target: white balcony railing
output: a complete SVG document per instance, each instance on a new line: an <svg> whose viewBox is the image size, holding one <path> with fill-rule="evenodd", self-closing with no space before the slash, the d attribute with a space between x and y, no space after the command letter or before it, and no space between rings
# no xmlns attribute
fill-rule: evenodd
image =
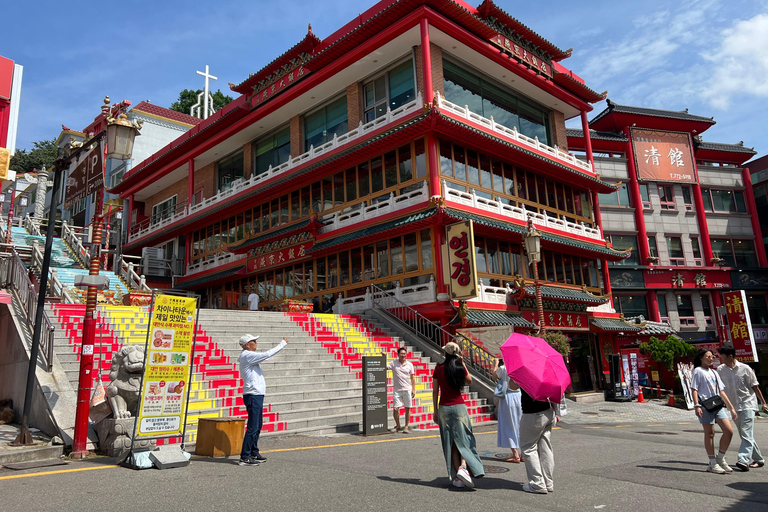
<svg viewBox="0 0 768 512"><path fill-rule="evenodd" d="M476 298L468 300L468 302L477 302L494 304L505 305L507 304L507 297L513 290L509 287L496 287L480 283L478 287L478 295Z"/></svg>
<svg viewBox="0 0 768 512"><path fill-rule="evenodd" d="M212 259L203 261L187 266L185 277L210 269L220 267L231 262L244 259L248 256L245 254L223 253L225 254L218 255Z"/></svg>
<svg viewBox="0 0 768 512"><path fill-rule="evenodd" d="M433 275L429 283L402 287L398 283L394 289L386 291L385 293L395 297L407 305L416 305L430 303L436 301L436 289ZM369 287L364 295L347 298L343 298L340 293L332 309L335 314L356 314L373 308L373 298Z"/></svg>
<svg viewBox="0 0 768 512"><path fill-rule="evenodd" d="M415 205L426 202L429 198L428 182L423 181L418 189L396 196L393 191L386 199L367 206L365 201L356 204L346 209L320 218L325 225L319 229L319 233L325 233L338 229L366 220L371 219Z"/></svg>
<svg viewBox="0 0 768 512"><path fill-rule="evenodd" d="M545 213L531 212L519 207L504 204L496 200L492 200L479 196L473 191L465 192L449 188L443 180L443 193L446 201L468 206L487 211L511 218L526 222L528 218L532 219L534 224L563 232L601 241L603 241L599 227L591 227L581 223L575 223L549 215Z"/></svg>
<svg viewBox="0 0 768 512"><path fill-rule="evenodd" d="M593 170L590 163L578 159L575 155L562 151L556 146L552 147L540 142L537 137L531 138L519 133L515 127L509 128L495 122L492 117L490 119L481 116L469 110L467 106L462 107L451 102L443 98L439 93L436 93L437 104L440 109L450 112L462 118L480 125L513 141L546 154L553 159L559 160L571 166L576 167L593 175Z"/></svg>
<svg viewBox="0 0 768 512"><path fill-rule="evenodd" d="M244 190L248 189L271 178L288 173L289 171L314 159L361 138L378 129L422 109L422 96L419 91L414 100L394 110L387 110L385 115L367 123L360 122L358 126L339 136L334 135L332 140L316 148L312 146L308 151L276 167L271 167L262 174L252 176L248 179L238 180L234 182L226 189L194 205L185 207L159 222L151 223L129 234L128 240L131 242L155 232L176 221L220 203Z"/></svg>

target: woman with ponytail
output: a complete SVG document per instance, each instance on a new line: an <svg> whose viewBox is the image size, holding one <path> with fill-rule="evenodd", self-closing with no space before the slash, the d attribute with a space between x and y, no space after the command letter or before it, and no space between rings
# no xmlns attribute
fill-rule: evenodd
<svg viewBox="0 0 768 512"><path fill-rule="evenodd" d="M472 478L480 478L484 476L484 468L476 449L476 444L472 429L472 425L461 392L462 387L471 384L472 378L465 366L459 345L451 341L443 347L445 354L445 361L437 365L433 374L433 419L439 427L443 451L452 484L456 487L475 487Z"/></svg>

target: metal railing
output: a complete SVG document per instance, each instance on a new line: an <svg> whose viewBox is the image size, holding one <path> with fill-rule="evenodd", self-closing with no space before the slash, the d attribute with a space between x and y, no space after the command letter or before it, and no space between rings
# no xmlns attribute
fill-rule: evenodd
<svg viewBox="0 0 768 512"><path fill-rule="evenodd" d="M371 291L373 307L381 311L400 325L424 341L440 348L450 342L455 342L461 347L465 364L478 373L486 380L488 384L493 385L491 375L495 359L493 355L464 336L452 334L436 323L428 319L416 310L395 297L395 290L384 290L375 285L371 285Z"/></svg>
<svg viewBox="0 0 768 512"><path fill-rule="evenodd" d="M23 225L27 231L29 233L36 236L43 236L40 231L39 225L35 220L31 218L29 214L25 214L27 215L23 218Z"/></svg>
<svg viewBox="0 0 768 512"><path fill-rule="evenodd" d="M13 293L18 300L27 322L31 331L34 331L34 323L38 300L38 293L28 276L28 272L15 249L12 253L0 253L0 287L5 288ZM52 369L53 353L54 328L47 314L44 311L42 321L40 343L40 350L46 370L50 373Z"/></svg>

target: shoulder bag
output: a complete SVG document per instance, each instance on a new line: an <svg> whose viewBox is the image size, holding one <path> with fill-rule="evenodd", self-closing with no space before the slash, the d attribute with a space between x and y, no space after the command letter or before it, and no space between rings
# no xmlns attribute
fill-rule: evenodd
<svg viewBox="0 0 768 512"><path fill-rule="evenodd" d="M704 409L711 413L716 413L720 410L725 407L725 403L720 395L719 390L713 390L715 393L715 395L711 397L704 400L700 401L700 403ZM710 368L709 371L713 372L716 378L716 383L719 383L719 377L716 372ZM711 389L711 384L707 378L707 382Z"/></svg>

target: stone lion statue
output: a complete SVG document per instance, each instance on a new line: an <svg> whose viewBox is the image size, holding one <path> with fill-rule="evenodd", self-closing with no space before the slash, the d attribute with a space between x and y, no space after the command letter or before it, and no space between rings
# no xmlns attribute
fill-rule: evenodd
<svg viewBox="0 0 768 512"><path fill-rule="evenodd" d="M130 345L123 347L113 355L109 376L111 381L106 390L107 396L115 418L117 419L130 418L139 405L141 375L143 371L145 356L145 346Z"/></svg>

